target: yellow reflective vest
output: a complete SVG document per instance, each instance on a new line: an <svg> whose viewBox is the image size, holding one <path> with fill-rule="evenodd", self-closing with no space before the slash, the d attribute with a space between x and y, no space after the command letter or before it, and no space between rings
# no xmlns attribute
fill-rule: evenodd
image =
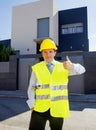
<svg viewBox="0 0 96 130"><path fill-rule="evenodd" d="M35 74L38 81L39 81L40 85L36 86L35 92L36 98L35 107L34 105L34 110L40 112L44 112L50 109L50 112L51 116L56 117L65 118L69 117L69 110L68 93L67 85L68 83L68 70L64 69L64 68L63 64L57 61L52 72L53 73L50 73L44 61L41 62L36 64L37 65L32 66L32 69Z"/></svg>

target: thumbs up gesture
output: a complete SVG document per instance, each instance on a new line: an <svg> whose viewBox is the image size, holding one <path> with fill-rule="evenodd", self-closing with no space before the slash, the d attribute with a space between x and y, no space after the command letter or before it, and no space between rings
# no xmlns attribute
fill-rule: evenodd
<svg viewBox="0 0 96 130"><path fill-rule="evenodd" d="M63 64L64 68L70 71L73 71L74 69L74 65L73 64L70 60L68 56L66 56L66 61L63 62Z"/></svg>

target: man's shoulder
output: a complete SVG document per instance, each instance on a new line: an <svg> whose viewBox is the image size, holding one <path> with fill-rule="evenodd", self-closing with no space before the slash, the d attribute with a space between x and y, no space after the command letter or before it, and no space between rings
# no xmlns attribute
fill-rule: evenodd
<svg viewBox="0 0 96 130"><path fill-rule="evenodd" d="M61 66L62 62L58 61L56 61L56 64L60 64Z"/></svg>
<svg viewBox="0 0 96 130"><path fill-rule="evenodd" d="M42 62L39 62L33 65L32 67L36 67L41 65L44 64L44 61L40 61Z"/></svg>

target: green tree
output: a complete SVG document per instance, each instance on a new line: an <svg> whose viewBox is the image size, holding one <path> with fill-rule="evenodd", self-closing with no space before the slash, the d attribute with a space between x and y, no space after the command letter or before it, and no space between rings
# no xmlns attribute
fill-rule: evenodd
<svg viewBox="0 0 96 130"><path fill-rule="evenodd" d="M9 56L11 55L15 55L15 50L9 46L7 48L4 44L4 43L1 42L0 45L0 61L9 61Z"/></svg>

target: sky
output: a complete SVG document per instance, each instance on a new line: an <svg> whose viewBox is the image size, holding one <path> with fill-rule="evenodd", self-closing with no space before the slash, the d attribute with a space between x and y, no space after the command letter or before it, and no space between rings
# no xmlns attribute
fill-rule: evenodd
<svg viewBox="0 0 96 130"><path fill-rule="evenodd" d="M95 16L96 12L96 0L55 0L53 1L57 1L56 2L58 9L59 10L63 10L75 8L88 6L87 7L87 11L88 23L88 31L89 47L89 51L96 51L96 14ZM24 4L37 1L39 0L0 0L0 40L11 39L12 22L12 8L15 6Z"/></svg>

